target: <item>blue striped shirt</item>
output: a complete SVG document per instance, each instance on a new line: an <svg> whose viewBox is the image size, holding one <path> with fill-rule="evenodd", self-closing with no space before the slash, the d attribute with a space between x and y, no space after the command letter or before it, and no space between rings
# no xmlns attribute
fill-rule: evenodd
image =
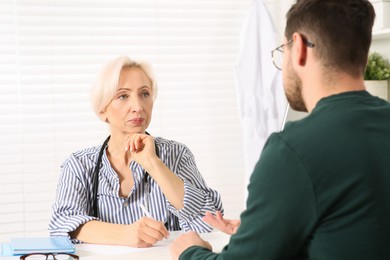
<svg viewBox="0 0 390 260"><path fill-rule="evenodd" d="M134 186L127 198L119 196L120 185L118 175L112 167L105 153L103 153L102 164L99 174L98 199L98 218L92 217L94 172L101 146L84 149L73 154L62 164L55 202L52 207L52 214L49 226L50 234L68 236L68 233L73 231L86 222L97 219L106 222L120 224L130 224L147 215L140 207L141 203L147 206L154 219L168 223L168 230L177 230L181 229L185 231L192 230L199 232L208 232L213 229L201 219L207 210L213 212L217 210L223 211L221 198L218 192L208 187L196 166L193 154L185 145L156 136L155 141L159 157L169 169L184 181L184 207L178 211L165 197L157 183L150 177L140 165L133 161L129 164L133 174ZM149 180L145 181L146 176Z"/></svg>

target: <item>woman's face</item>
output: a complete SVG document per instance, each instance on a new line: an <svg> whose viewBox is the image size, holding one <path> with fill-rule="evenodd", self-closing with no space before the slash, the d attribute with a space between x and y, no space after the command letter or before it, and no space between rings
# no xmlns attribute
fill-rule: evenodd
<svg viewBox="0 0 390 260"><path fill-rule="evenodd" d="M132 133L144 133L151 120L153 105L152 83L145 73L139 68L133 67L123 69L119 78L118 88L114 97L102 115L110 126L111 134L112 135L120 134L125 135Z"/></svg>

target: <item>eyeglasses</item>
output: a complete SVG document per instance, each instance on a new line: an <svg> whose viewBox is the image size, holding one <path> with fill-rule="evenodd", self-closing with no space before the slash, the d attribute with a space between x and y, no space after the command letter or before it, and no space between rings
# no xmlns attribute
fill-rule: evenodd
<svg viewBox="0 0 390 260"><path fill-rule="evenodd" d="M64 253L31 253L33 254L28 254L20 256L20 260L79 260L79 256L74 254Z"/></svg>
<svg viewBox="0 0 390 260"><path fill-rule="evenodd" d="M284 47L293 42L293 41L291 38L290 40L283 44L271 51L271 54L273 62L274 65L277 69L282 70L282 66L283 58ZM307 47L312 48L316 47L315 46L315 44L309 41L302 37L303 41Z"/></svg>

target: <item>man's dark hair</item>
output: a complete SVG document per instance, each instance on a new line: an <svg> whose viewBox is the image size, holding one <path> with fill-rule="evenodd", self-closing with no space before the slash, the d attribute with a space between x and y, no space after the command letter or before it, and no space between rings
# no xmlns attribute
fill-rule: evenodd
<svg viewBox="0 0 390 260"><path fill-rule="evenodd" d="M294 32L298 32L305 38L315 44L314 54L321 60L325 70L329 71L333 71L337 70L346 72L354 76L362 75L366 66L369 49L371 44L372 32L372 28L375 17L375 12L371 3L367 0L297 0L286 15L287 20L285 34L287 40L291 39Z"/></svg>

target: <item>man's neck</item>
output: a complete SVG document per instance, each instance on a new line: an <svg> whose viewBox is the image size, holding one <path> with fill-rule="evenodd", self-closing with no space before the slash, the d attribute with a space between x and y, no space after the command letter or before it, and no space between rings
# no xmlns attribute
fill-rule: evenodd
<svg viewBox="0 0 390 260"><path fill-rule="evenodd" d="M312 111L320 99L330 96L346 92L355 91L360 91L365 90L364 81L363 77L355 78L347 74L338 74L330 80L323 79L316 84L310 85L310 83L303 87L303 95L308 112Z"/></svg>

